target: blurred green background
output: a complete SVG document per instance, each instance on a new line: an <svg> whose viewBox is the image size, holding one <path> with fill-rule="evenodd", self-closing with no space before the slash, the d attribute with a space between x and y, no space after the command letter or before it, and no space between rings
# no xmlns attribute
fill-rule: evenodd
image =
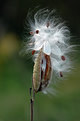
<svg viewBox="0 0 80 121"><path fill-rule="evenodd" d="M23 40L24 22L29 8L33 9L37 6L40 6L40 8L48 7L50 9L56 9L59 14L63 19L63 20L67 21L67 25L69 26L73 38L70 42L79 45L80 43L80 4L79 0L48 0L50 1L42 0L0 0L0 121L29 121L30 119L30 103L29 88L31 87L33 63L30 57L27 56L27 55L23 57L23 56L19 54L22 47ZM57 91L58 89L58 94L54 95L45 95L41 93L37 93L34 105L35 108L34 113L34 121L80 121L80 47L76 47L76 53L72 55L75 58L72 60L74 63L74 68L70 74L65 81L62 81L59 85L58 83Z"/></svg>

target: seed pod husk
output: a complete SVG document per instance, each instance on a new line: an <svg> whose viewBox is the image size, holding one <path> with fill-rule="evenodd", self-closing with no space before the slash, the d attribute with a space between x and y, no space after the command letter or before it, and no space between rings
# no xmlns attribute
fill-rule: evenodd
<svg viewBox="0 0 80 121"><path fill-rule="evenodd" d="M51 77L52 70L51 65L51 61L50 56L43 53L42 50L43 49L41 49L36 59L35 58L35 62L33 72L33 85L35 92L43 91L48 85L50 81Z"/></svg>

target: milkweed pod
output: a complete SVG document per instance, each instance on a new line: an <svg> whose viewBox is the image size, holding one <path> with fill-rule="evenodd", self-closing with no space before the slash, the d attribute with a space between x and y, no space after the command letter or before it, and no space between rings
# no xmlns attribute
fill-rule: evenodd
<svg viewBox="0 0 80 121"><path fill-rule="evenodd" d="M33 87L36 93L37 92L41 91L44 92L50 92L49 90L52 83L50 83L51 78L52 74L52 70L54 73L54 77L56 77L56 79L54 80L61 79L62 77L64 78L66 73L71 71L70 70L72 69L71 65L72 61L71 62L70 56L69 56L73 49L71 49L75 46L69 44L70 38L70 33L69 29L60 18L61 17L56 16L55 10L41 9L40 8L33 16L31 15L35 12L29 12L27 18L28 16L28 21L26 22L28 26L27 26L30 31L30 36L27 36L28 40L28 49L26 49L26 52L31 51L32 51L32 55L34 56L35 60L33 72ZM36 55L38 56L35 56Z"/></svg>
<svg viewBox="0 0 80 121"><path fill-rule="evenodd" d="M36 57L33 71L33 85L35 92L43 91L48 85L50 81L51 77L52 68L51 67L51 61L50 56L47 55L43 53L42 48L38 54L37 59Z"/></svg>

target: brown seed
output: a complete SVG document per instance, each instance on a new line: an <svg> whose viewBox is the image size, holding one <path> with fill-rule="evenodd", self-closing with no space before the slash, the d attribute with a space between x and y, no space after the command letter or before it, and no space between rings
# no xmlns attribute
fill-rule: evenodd
<svg viewBox="0 0 80 121"><path fill-rule="evenodd" d="M30 33L31 35L35 35L34 34L31 30Z"/></svg>
<svg viewBox="0 0 80 121"><path fill-rule="evenodd" d="M48 21L46 26L49 27L50 25L50 23Z"/></svg>
<svg viewBox="0 0 80 121"><path fill-rule="evenodd" d="M63 77L63 75L61 71L60 73L60 77Z"/></svg>
<svg viewBox="0 0 80 121"><path fill-rule="evenodd" d="M34 55L35 51L34 49L32 52L32 55Z"/></svg>
<svg viewBox="0 0 80 121"><path fill-rule="evenodd" d="M36 34L40 33L39 32L39 30L36 30Z"/></svg>
<svg viewBox="0 0 80 121"><path fill-rule="evenodd" d="M65 61L65 57L63 56L61 56L61 58L64 62Z"/></svg>

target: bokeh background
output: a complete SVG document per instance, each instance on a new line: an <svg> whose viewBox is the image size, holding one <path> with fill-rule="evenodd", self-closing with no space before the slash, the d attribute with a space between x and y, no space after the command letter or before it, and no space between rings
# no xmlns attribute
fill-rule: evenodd
<svg viewBox="0 0 80 121"><path fill-rule="evenodd" d="M80 4L79 0L28 0L0 0L0 121L29 121L30 119L30 103L29 88L31 87L32 75L33 62L32 61L27 55L23 56L19 54L22 48L23 38L24 25L25 19L29 9L33 9L37 6L40 6L40 8L48 7L50 9L56 9L59 15L67 22L67 26L70 28L71 34L74 37L71 41L73 44L80 45ZM74 55L74 59L72 60L74 63L74 68L70 74L65 81L63 81L58 85L57 89L59 93L56 95L44 95L41 93L37 94L36 97L34 105L35 108L34 113L34 121L80 121L80 48L79 46L75 48L77 51L72 56Z"/></svg>

